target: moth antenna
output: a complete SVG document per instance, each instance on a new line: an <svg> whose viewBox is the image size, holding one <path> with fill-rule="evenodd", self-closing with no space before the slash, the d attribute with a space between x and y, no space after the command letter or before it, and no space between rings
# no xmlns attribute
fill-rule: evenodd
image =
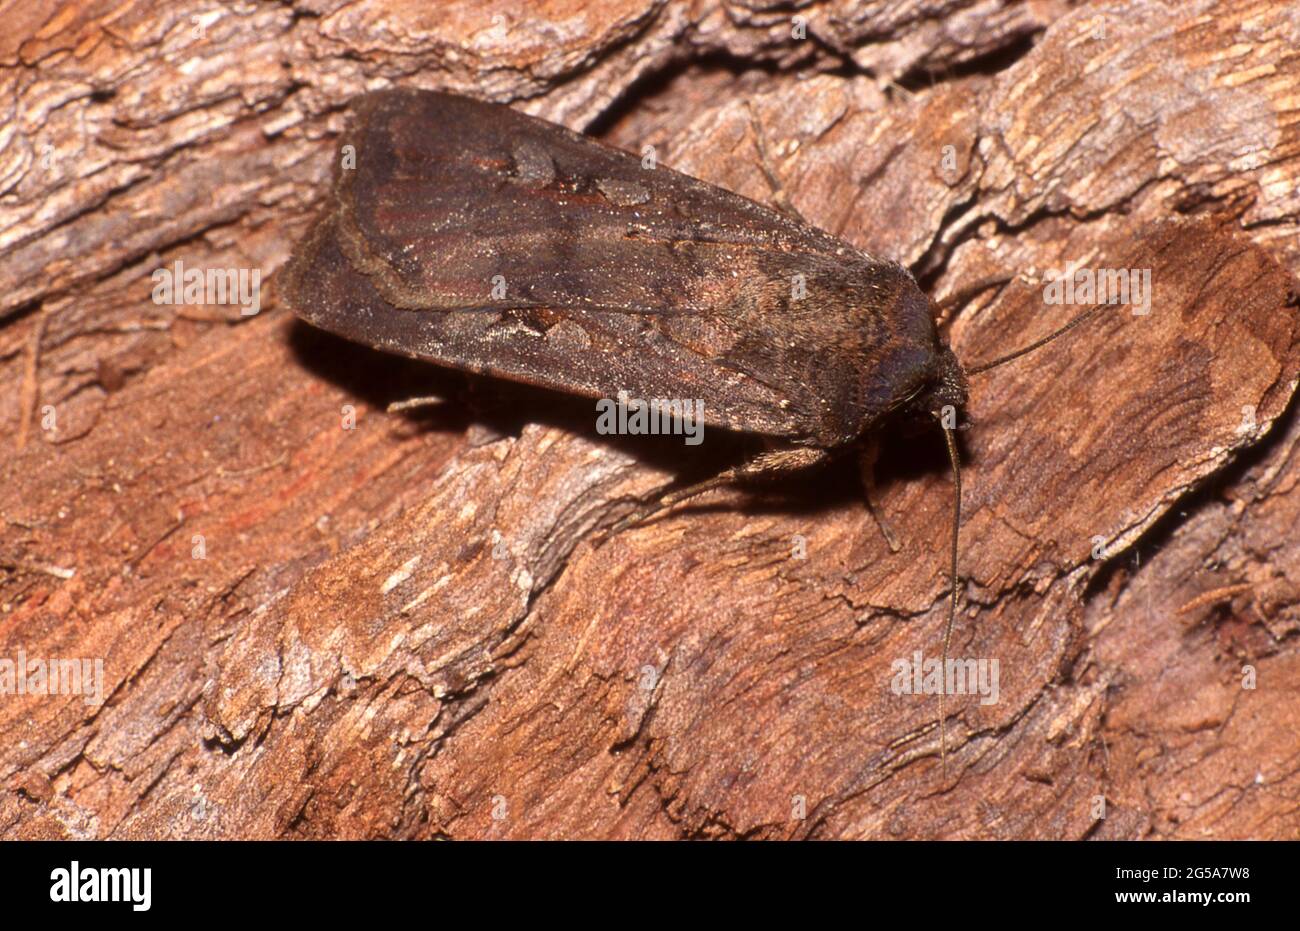
<svg viewBox="0 0 1300 931"><path fill-rule="evenodd" d="M940 419L954 480L954 494L950 562L951 592L942 650L942 684L940 694L940 717L939 721L942 775L945 781L947 777L946 752L946 707L948 659L959 597L958 574L959 531L961 516L961 482L960 465L954 430L948 427ZM979 374L1014 360L1043 346L1090 319L1107 305L1097 304L1047 335L1024 347L988 362L966 368L965 375Z"/></svg>
<svg viewBox="0 0 1300 931"><path fill-rule="evenodd" d="M951 592L942 650L941 685L940 700L941 704L939 726L940 731L942 776L945 781L947 777L946 760L946 717L947 663L959 595L958 580L958 560L959 530L961 518L961 475L959 458L954 429L943 425L941 420L946 446L952 470L954 482L953 514L950 559Z"/></svg>
<svg viewBox="0 0 1300 931"><path fill-rule="evenodd" d="M967 375L979 374L1006 363L1035 350L1048 343L1094 316L1102 309L1109 305L1095 304L1092 308L1078 315L1062 326L1046 336L1024 347L1013 352L985 363L970 367L965 370Z"/></svg>

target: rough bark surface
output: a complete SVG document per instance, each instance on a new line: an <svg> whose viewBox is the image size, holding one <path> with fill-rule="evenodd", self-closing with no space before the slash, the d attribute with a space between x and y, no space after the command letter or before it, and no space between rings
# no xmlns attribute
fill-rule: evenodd
<svg viewBox="0 0 1300 931"><path fill-rule="evenodd" d="M0 694L0 836L105 838L370 837L1278 838L1300 836L1300 420L1293 397L1300 365L1300 7L1273 2L814 2L797 8L756 0L449 3L308 0L299 4L105 1L8 5L0 50L0 658L102 658L104 703L72 695ZM952 486L934 431L884 435L876 471L880 512L902 543L893 553L865 508L850 464L766 491L725 490L596 546L599 529L684 474L675 449L596 436L589 405L536 391L487 384L379 355L309 330L268 299L254 318L231 306L156 305L150 273L166 265L279 269L324 192L344 104L355 92L394 83L475 93L566 123L762 201L773 197L755 151L760 131L784 190L809 221L911 267L942 309L959 358L984 361L1047 332L1077 308L1044 305L1045 281L1075 267L1151 268L1151 313L1114 312L1023 360L974 378L964 449L963 601L953 654L1000 660L999 702L950 701L948 778L940 773L936 697L893 694L895 661L939 654ZM451 403L419 416L385 414L388 401L443 392Z"/></svg>

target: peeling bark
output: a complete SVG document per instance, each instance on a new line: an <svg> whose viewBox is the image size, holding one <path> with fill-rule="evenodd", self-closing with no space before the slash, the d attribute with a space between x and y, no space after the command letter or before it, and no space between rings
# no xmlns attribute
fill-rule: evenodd
<svg viewBox="0 0 1300 931"><path fill-rule="evenodd" d="M1300 420L1293 397L1300 366L1299 12L1271 2L971 3L801 6L805 40L783 4L523 2L495 19L478 4L320 3L20 5L0 43L4 106L0 172L0 658L101 658L104 704L74 696L0 695L0 833L6 837L1009 837L1296 837L1300 781ZM267 288L262 310L153 303L151 272L167 265L279 269L320 199L346 99L385 82L477 93L580 128L761 201L772 199L753 136L760 131L783 189L811 222L912 267L944 313L957 356L974 364L1034 340L1078 309L1043 303L1049 280L1078 267L1151 269L1151 313L1122 308L1017 363L975 377L964 444L963 596L953 654L1000 660L999 701L950 701L948 779L939 770L936 697L893 694L894 662L940 651L952 482L936 438L895 430L880 438L877 506L902 545L890 552L847 465L773 489L722 491L596 546L601 527L685 474L671 449L595 436L588 405L530 389L484 384L340 343L288 318ZM429 413L387 415L388 401L436 392L450 401ZM721 439L707 455L724 466L739 446Z"/></svg>

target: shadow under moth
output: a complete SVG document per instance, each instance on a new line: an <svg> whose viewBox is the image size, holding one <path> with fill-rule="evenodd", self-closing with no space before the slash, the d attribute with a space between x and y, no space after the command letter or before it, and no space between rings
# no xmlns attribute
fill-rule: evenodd
<svg viewBox="0 0 1300 931"><path fill-rule="evenodd" d="M649 503L615 526L614 532L714 487L804 471L858 447L890 416L934 418L943 431L955 481L950 586L943 652L945 671L959 593L957 562L961 490L955 431L967 394L967 377L1028 352L1094 314L1100 304L1030 346L978 367L963 369L937 330L931 302L904 267L866 253L792 216L504 106L437 92L389 89L357 98L340 147L332 197L282 273L278 291L293 313L322 329L381 350L590 398L687 398L702 402L703 424L769 438L770 449L739 465ZM941 758L946 773L944 686L939 717Z"/></svg>

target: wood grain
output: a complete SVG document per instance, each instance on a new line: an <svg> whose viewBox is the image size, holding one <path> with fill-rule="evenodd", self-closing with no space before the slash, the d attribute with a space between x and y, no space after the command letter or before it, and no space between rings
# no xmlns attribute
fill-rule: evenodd
<svg viewBox="0 0 1300 931"><path fill-rule="evenodd" d="M7 837L677 837L994 838L1296 837L1299 833L1300 419L1297 415L1300 13L1273 3L957 4L811 4L802 41L783 9L623 0L516 4L493 16L478 4L322 3L223 9L146 2L21 4L0 44L4 107L0 168L0 657L102 658L105 698L0 694L0 835ZM538 391L484 385L342 343L291 320L266 287L263 309L153 303L151 272L170 263L277 271L321 200L345 101L385 82L474 93L583 129L760 201L774 196L755 155L760 131L784 190L810 222L912 267L942 309L958 357L979 363L1046 333L1073 309L1043 302L1047 281L1073 268L1151 269L1151 313L1122 308L1030 357L975 378L964 441L963 607L954 652L1001 662L1000 701L953 700L948 780L939 774L936 697L892 694L892 664L940 649L951 484L937 437L898 430L880 439L878 506L902 545L890 552L848 466L762 493L723 491L596 547L599 528L683 474L671 449L595 435L588 405ZM429 392L449 399L431 413L387 415L387 402Z"/></svg>

